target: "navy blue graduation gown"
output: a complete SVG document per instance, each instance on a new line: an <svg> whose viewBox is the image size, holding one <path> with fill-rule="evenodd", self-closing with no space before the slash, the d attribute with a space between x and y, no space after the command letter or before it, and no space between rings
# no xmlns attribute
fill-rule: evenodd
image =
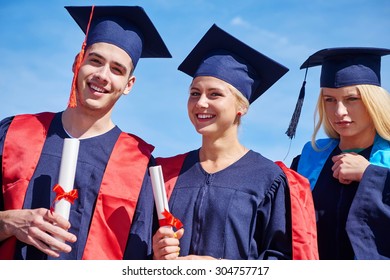
<svg viewBox="0 0 390 280"><path fill-rule="evenodd" d="M390 169L372 164L367 168L361 181L345 185L334 178L332 168L333 164L332 157L341 153L337 145L327 158L325 163L312 190L317 222L319 259L341 260L356 259L390 259L390 253ZM358 153L368 159L370 158L372 146ZM297 171L300 155L293 160L291 168Z"/></svg>
<svg viewBox="0 0 390 280"><path fill-rule="evenodd" d="M201 166L199 162L199 150L194 150L187 155L169 201L170 212L184 223L184 235L180 240L180 256L185 256L190 254L211 256L216 258L231 259L291 259L292 251L290 205L289 192L285 174L276 164L251 150L239 160L223 170L212 174L207 173Z"/></svg>
<svg viewBox="0 0 390 280"><path fill-rule="evenodd" d="M54 259L81 259L83 254L88 234L95 203L100 187L106 166L112 150L121 132L117 126L106 133L98 136L81 140L80 144L76 175L75 178L75 186L78 190L79 196L71 206L71 208L69 220L71 224L69 231L77 236L77 241L71 245L73 250L68 254L62 253L60 257ZM58 182L58 178L62 152L63 139L69 137L63 128L61 120L61 113L57 113L52 122L41 154L40 159L30 183L29 183L23 208L28 209L40 208L41 207L49 209L55 196L52 187ZM18 241L15 256L16 259L51 259L49 257L34 247ZM2 120L0 124L0 151L2 156L3 145L6 132L13 117ZM4 209L2 192L0 192L0 210ZM151 190L141 191L140 195L145 192L149 192L149 201L153 202L151 196ZM150 189L150 181L144 179L143 190L147 184ZM144 246L137 241L134 247ZM129 243L126 250L132 250ZM138 259L145 256L137 254ZM99 250L98 243L95 248ZM137 223L136 218L133 223ZM128 253L129 252L125 252L125 257Z"/></svg>

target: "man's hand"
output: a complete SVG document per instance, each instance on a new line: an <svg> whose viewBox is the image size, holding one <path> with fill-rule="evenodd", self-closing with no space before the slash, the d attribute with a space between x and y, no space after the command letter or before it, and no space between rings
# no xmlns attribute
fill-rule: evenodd
<svg viewBox="0 0 390 280"><path fill-rule="evenodd" d="M38 209L8 210L0 212L0 240L4 240L14 235L19 240L35 247L46 254L53 257L58 257L60 252L70 253L72 247L62 241L74 243L77 239L76 236L68 232L70 224L65 218L45 208L40 208Z"/></svg>

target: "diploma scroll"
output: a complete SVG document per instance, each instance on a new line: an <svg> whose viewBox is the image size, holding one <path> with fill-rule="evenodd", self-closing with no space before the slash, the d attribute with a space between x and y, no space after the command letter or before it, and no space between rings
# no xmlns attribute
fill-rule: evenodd
<svg viewBox="0 0 390 280"><path fill-rule="evenodd" d="M79 140L74 138L65 138L62 152L62 156L59 174L59 178L58 185L62 188L65 193L69 193L73 190L76 170L79 148ZM54 212L59 214L68 220L70 211L71 203L68 199L62 198L55 202Z"/></svg>
<svg viewBox="0 0 390 280"><path fill-rule="evenodd" d="M153 192L155 203L156 208L158 216L158 219L161 220L165 219L164 213L169 210L168 201L165 188L164 180L161 166L159 164L158 166L154 166L150 167L149 168L153 190Z"/></svg>

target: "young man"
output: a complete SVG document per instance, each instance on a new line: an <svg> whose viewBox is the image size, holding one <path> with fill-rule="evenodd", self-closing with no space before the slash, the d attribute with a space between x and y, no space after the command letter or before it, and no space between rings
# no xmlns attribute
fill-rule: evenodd
<svg viewBox="0 0 390 280"><path fill-rule="evenodd" d="M134 254L129 252L133 247L127 242L131 226L143 215L135 214L138 198L150 187L147 169L152 156L153 147L136 136L122 132L112 121L111 115L116 103L123 94L128 94L135 82L134 70L140 57L172 57L155 27L141 7L129 6L103 6L99 7L65 7L87 36L81 51L77 56L73 67L74 77L69 105L63 112L13 116L5 119L0 123L0 149L2 166L0 204L0 259L122 259ZM52 191L58 180L64 138L78 138L80 143L74 187L78 194L72 198L69 221L49 209L57 198L55 194L69 197L69 193L59 193Z"/></svg>

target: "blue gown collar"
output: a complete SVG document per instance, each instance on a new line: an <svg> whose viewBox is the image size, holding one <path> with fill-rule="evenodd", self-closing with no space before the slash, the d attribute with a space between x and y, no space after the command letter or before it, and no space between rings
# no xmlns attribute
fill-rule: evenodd
<svg viewBox="0 0 390 280"><path fill-rule="evenodd" d="M339 139L329 138L324 139L320 139L316 141L317 146L319 149L319 151L314 150L309 141L305 144L300 157L298 165L298 172L309 179L312 191L313 190L319 176L326 161L334 149L339 143ZM374 143L371 152L369 161L373 164L384 167L390 167L390 142L384 139L377 134L374 140Z"/></svg>

